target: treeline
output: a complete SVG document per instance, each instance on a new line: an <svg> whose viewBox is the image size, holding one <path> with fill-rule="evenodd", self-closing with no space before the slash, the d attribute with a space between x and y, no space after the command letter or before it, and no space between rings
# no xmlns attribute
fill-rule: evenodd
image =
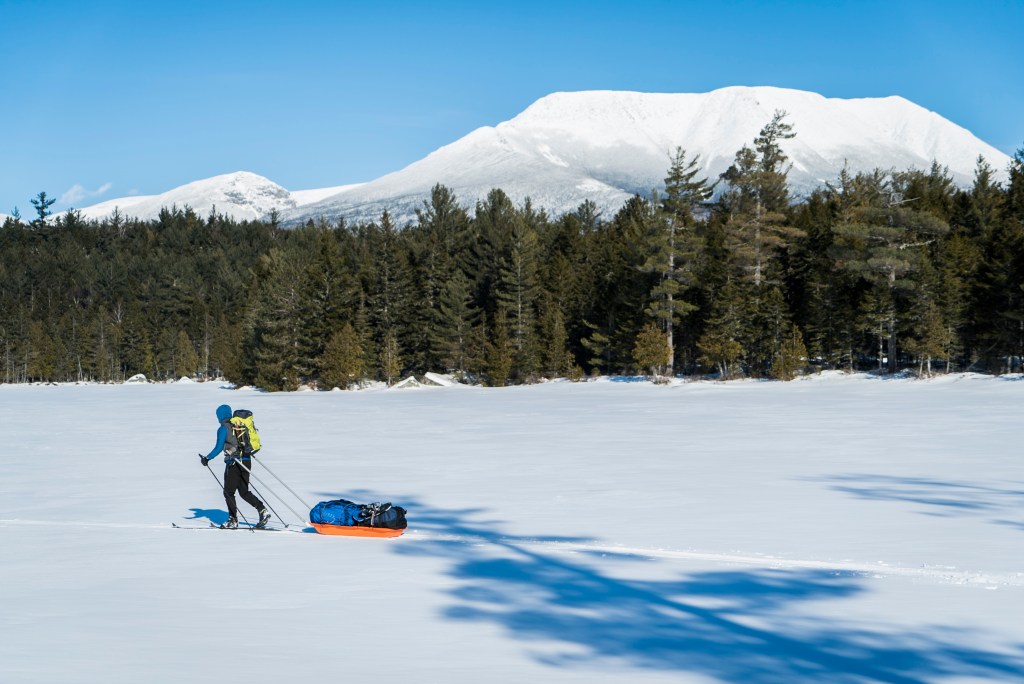
<svg viewBox="0 0 1024 684"><path fill-rule="evenodd" d="M238 222L217 213L202 218L189 209L165 209L155 221L128 220L117 214L96 223L72 211L48 220L50 201L43 192L34 200L35 220L7 219L0 229L0 381L121 381L139 372L155 379L218 377L275 390L344 387L367 380L394 381L412 372L447 371L493 385L593 374L703 375L790 378L800 372L828 368L928 372L970 369L998 373L1016 370L1024 350L1024 149L1016 154L1006 185L994 182L992 167L979 158L972 188L957 188L944 168L852 174L847 171L806 198L794 201L787 189L788 162L778 143L795 134L780 111L719 179L698 178L698 161L679 149L669 158L665 190L649 198L633 197L613 216L602 216L591 202L556 218L494 190L469 213L447 187L437 185L409 225L399 228L387 211L373 223L314 222L289 230L270 222Z"/></svg>

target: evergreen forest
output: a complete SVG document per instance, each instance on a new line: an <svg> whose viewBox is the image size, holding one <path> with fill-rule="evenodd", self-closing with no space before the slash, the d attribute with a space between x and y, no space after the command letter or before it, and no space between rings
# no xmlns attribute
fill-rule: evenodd
<svg viewBox="0 0 1024 684"><path fill-rule="evenodd" d="M666 156L665 187L647 197L634 196L613 215L604 215L589 201L563 216L549 216L526 201L518 206L499 188L468 210L448 187L436 185L411 222L398 226L388 211L371 223L311 221L300 227L281 227L274 214L267 221L239 222L216 212L201 217L187 207L164 209L157 220L139 221L116 213L101 221L85 221L76 210L52 216L46 192L33 199L33 219L8 218L0 228L0 382L121 382L139 372L154 380L219 378L272 390L348 388L434 370L494 386L597 375L787 378L824 369L927 374L956 371L1017 372L1024 352L1024 149L1017 151L1005 182L979 157L972 187L956 187L945 167L853 173L847 170L806 196L792 197L787 182L788 161L779 144L798 133L779 111L718 179L699 177L699 159L680 148Z"/></svg>

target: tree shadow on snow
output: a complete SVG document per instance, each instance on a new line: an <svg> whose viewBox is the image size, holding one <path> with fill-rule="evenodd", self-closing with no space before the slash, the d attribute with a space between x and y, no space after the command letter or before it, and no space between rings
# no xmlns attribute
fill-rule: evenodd
<svg viewBox="0 0 1024 684"><path fill-rule="evenodd" d="M814 601L851 599L868 591L864 578L854 574L810 569L785 570L765 569L689 572L672 579L643 579L643 571L659 560L628 552L607 553L590 540L504 534L500 521L484 519L485 509L449 510L430 506L409 497L393 502L408 509L411 535L393 547L398 554L446 559L456 585L446 590L452 603L443 611L448 620L499 625L516 639L534 643L532 654L537 661L559 668L615 666L694 674L735 682L925 682L944 677L972 677L995 680L1024 679L1024 650L1011 654L964 646L971 640L954 627L937 626L909 633L896 625L882 625L876 631L859 622L847 622L822 609L812 611ZM345 498L363 502L379 499L358 490Z"/></svg>
<svg viewBox="0 0 1024 684"><path fill-rule="evenodd" d="M949 482L925 478L864 474L850 474L829 478L813 478L817 481L832 483L832 489L864 499L878 501L900 501L918 504L925 507L924 514L943 517L966 515L986 515L1016 513L1024 502L1024 490L1003 488L960 482ZM993 520L998 524L1006 524L1006 520Z"/></svg>

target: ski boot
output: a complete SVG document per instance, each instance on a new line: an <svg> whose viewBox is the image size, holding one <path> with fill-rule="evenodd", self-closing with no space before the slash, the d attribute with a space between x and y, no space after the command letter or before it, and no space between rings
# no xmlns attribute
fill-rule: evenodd
<svg viewBox="0 0 1024 684"><path fill-rule="evenodd" d="M259 522L254 526L258 529L265 529L267 524L271 518L271 515L267 508L264 508L259 511Z"/></svg>
<svg viewBox="0 0 1024 684"><path fill-rule="evenodd" d="M220 529L238 529L238 524L236 517L230 517L227 521L220 525Z"/></svg>

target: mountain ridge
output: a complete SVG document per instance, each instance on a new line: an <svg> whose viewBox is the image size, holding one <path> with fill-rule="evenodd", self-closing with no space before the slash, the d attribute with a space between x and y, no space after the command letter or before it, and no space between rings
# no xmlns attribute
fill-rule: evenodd
<svg viewBox="0 0 1024 684"><path fill-rule="evenodd" d="M662 185L671 152L679 145L700 159L701 172L713 180L732 163L737 150L749 144L777 110L784 110L797 135L780 145L791 161L790 186L798 196L834 178L845 163L853 172L885 169L928 168L934 160L947 168L957 185L970 185L978 155L984 156L1002 179L1011 158L951 121L898 95L876 98L830 98L817 93L767 86L732 86L705 93L652 93L600 90L550 93L509 120L476 129L403 168L365 183L292 192L260 175L238 172L191 183L160 195L109 201L81 210L86 218L101 218L118 206L123 214L154 218L161 206L189 204L199 214L215 209L239 219L264 218L274 209L284 225L299 224L311 218L376 220L386 208L399 223L411 220L438 182L451 188L461 203L470 208L493 188L502 188L517 204L529 197L535 207L556 214L572 211L586 200L594 201L603 212L615 212L632 194L647 194Z"/></svg>

